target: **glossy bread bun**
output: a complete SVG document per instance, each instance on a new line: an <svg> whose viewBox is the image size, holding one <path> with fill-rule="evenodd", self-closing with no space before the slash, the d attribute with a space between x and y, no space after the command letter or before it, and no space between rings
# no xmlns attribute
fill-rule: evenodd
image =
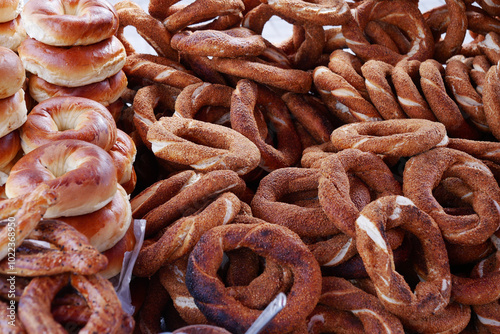
<svg viewBox="0 0 500 334"><path fill-rule="evenodd" d="M15 130L21 127L25 122L27 118L27 109L24 97L25 97L24 89L19 89L15 94L9 97L0 100L0 138Z"/></svg>
<svg viewBox="0 0 500 334"><path fill-rule="evenodd" d="M59 201L47 210L44 217L50 218L81 215L96 211L108 204L115 196L117 187L116 170L108 153L96 145L78 140L69 139L55 141L37 148L20 158L12 169L7 180L5 190L8 197L12 198L32 192L41 183L46 183L55 191Z"/></svg>
<svg viewBox="0 0 500 334"><path fill-rule="evenodd" d="M73 87L83 86L101 81L119 72L125 64L126 54L124 45L114 36L100 42L86 46L74 46L69 48L53 46L50 46L31 38L25 39L21 44L18 49L19 56L26 70L37 75L43 79L53 84L62 86Z"/></svg>
<svg viewBox="0 0 500 334"><path fill-rule="evenodd" d="M23 19L27 34L31 37L47 45L62 46L87 45L97 43L112 36L117 32L118 26L118 16L113 6L108 2L104 0L30 0L25 5L22 12Z"/></svg>
<svg viewBox="0 0 500 334"><path fill-rule="evenodd" d="M13 20L4 23L0 23L0 46L8 48L16 52L21 43L27 36L26 32L22 23L21 16L19 16Z"/></svg>
<svg viewBox="0 0 500 334"><path fill-rule="evenodd" d="M16 53L10 49L6 47L0 46L0 99L4 99L9 97L13 95L21 89L25 81L26 76L24 67L20 59Z"/></svg>
<svg viewBox="0 0 500 334"><path fill-rule="evenodd" d="M18 17L22 10L23 6L23 0L3 0L1 1L0 2L0 22L5 22L10 21Z"/></svg>

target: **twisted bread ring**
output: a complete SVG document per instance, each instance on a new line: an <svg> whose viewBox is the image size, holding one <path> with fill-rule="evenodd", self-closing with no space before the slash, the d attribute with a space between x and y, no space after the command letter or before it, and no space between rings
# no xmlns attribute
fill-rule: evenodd
<svg viewBox="0 0 500 334"><path fill-rule="evenodd" d="M486 74L491 66L486 56L482 55L474 57L472 61L472 68L470 71L470 76L472 80L476 86L476 90L482 97L483 93L484 86L486 79Z"/></svg>
<svg viewBox="0 0 500 334"><path fill-rule="evenodd" d="M480 141L470 140L458 138L450 138L447 147L468 153L469 154L478 159L485 161L491 161L495 163L500 164L500 143L491 141Z"/></svg>
<svg viewBox="0 0 500 334"><path fill-rule="evenodd" d="M147 133L151 125L157 121L157 119L163 116L170 116L173 114L177 97L180 93L180 90L176 88L161 84L153 84L140 88L135 95L133 101L133 120L134 126L144 144L151 150L151 144L147 139Z"/></svg>
<svg viewBox="0 0 500 334"><path fill-rule="evenodd" d="M156 182L142 191L130 200L133 216L136 219L140 219L151 210L164 203L166 198L171 198L184 187L196 181L200 176L191 170L187 170L175 174L162 180Z"/></svg>
<svg viewBox="0 0 500 334"><path fill-rule="evenodd" d="M193 55L205 56L222 57L257 56L261 54L267 47L262 35L258 35L243 27L240 27L222 31L216 30L198 30L194 32L186 31L182 31L177 33L172 37L171 44L175 50Z"/></svg>
<svg viewBox="0 0 500 334"><path fill-rule="evenodd" d="M493 16L496 16L500 15L500 5L497 0L487 1L483 0L479 0L478 3L481 7L484 10L489 14Z"/></svg>
<svg viewBox="0 0 500 334"><path fill-rule="evenodd" d="M364 31L372 43L381 45L395 52L404 54L408 52L410 48L408 39L404 36L399 28L391 24L381 21L369 21L365 27ZM390 31L392 31L392 36L398 36L397 31L403 38L400 35L400 40L403 39L404 43L400 46L391 36Z"/></svg>
<svg viewBox="0 0 500 334"><path fill-rule="evenodd" d="M500 308L498 300L497 301L490 303L482 305L474 305L472 308L475 313L480 324L481 324L485 327L492 333L500 329L500 317L498 316L500 313Z"/></svg>
<svg viewBox="0 0 500 334"><path fill-rule="evenodd" d="M302 237L306 236L311 237L333 235L340 233L338 229L328 218L323 210L319 205L302 207L296 204L285 202L286 196L303 192L311 198L315 199L319 183L320 173L319 169L299 168L289 167L275 170L270 173L261 180L252 200L251 205L254 216L269 222L287 227Z"/></svg>
<svg viewBox="0 0 500 334"><path fill-rule="evenodd" d="M151 125L148 131L147 138L151 145L153 153L160 159L182 166L205 172L222 169L230 169L241 175L247 174L258 166L260 159L260 152L254 143L235 130L219 125L196 120L176 117L164 117Z"/></svg>
<svg viewBox="0 0 500 334"><path fill-rule="evenodd" d="M353 148L378 154L400 157L409 157L428 150L434 147L445 146L448 140L444 126L438 122L434 122L422 119L394 119L375 122L366 122L347 124L340 127L334 130L331 135L331 141L335 150L340 150L348 148Z"/></svg>
<svg viewBox="0 0 500 334"><path fill-rule="evenodd" d="M443 62L459 52L462 46L468 27L468 22L466 12L466 7L463 1L459 0L446 0L446 6L448 17L448 23L445 37L435 43L435 49L434 56L438 61ZM425 13L423 18L427 19Z"/></svg>
<svg viewBox="0 0 500 334"><path fill-rule="evenodd" d="M374 296L356 287L346 280L342 278L332 277L323 277L322 284L322 291L318 305L325 305L340 310L349 312L353 314L361 320L365 332L373 333L377 332L396 333L404 333L403 326L398 318L386 310L381 302Z"/></svg>
<svg viewBox="0 0 500 334"><path fill-rule="evenodd" d="M394 66L391 76L392 81L394 85L399 103L402 108L408 117L426 119L432 121L437 121L436 117L431 110L425 98L421 94L419 88L420 84L417 85L414 81L418 81L419 77L418 72L421 62L417 60L407 61L409 60L402 60Z"/></svg>
<svg viewBox="0 0 500 334"><path fill-rule="evenodd" d="M225 30L239 26L243 17L243 12L238 10L231 11L229 8L229 13L211 17L214 19L207 21L203 20L199 21L196 17L191 17L193 10L204 6L195 5L188 8L190 4L180 3L171 6L166 12L166 20L171 16L178 13L179 16L191 20L188 26L172 32L175 32L183 30L189 31L204 30Z"/></svg>
<svg viewBox="0 0 500 334"><path fill-rule="evenodd" d="M64 331L63 327L58 323L54 319L50 313L51 303L57 293L69 283L84 297L92 312L88 322L81 331L95 332L124 333L132 333L134 322L133 318L122 310L121 304L110 282L98 275L85 276L72 274L68 275L62 275L37 277L32 280L25 290L19 302L19 317L26 329L30 333L50 332L52 333Z"/></svg>
<svg viewBox="0 0 500 334"><path fill-rule="evenodd" d="M491 236L491 240L497 251L476 263L468 277L455 275L452 276L452 298L460 303L472 305L483 305L493 303L498 300L500 293L500 242L499 233L497 232Z"/></svg>
<svg viewBox="0 0 500 334"><path fill-rule="evenodd" d="M347 22L351 17L349 5L344 1L329 0L327 1L319 1L311 2L299 0L278 0L274 1L266 1L271 8L283 16L291 18L299 22L313 23L319 25L325 26L326 25L341 25Z"/></svg>
<svg viewBox="0 0 500 334"><path fill-rule="evenodd" d="M267 64L255 58L250 57L244 59L238 58L234 59L230 58L221 58L215 57L207 61L210 67L220 72L242 78L247 78L266 85L293 92L300 93L307 93L311 89L312 81L312 76L310 72L294 69L289 69Z"/></svg>
<svg viewBox="0 0 500 334"><path fill-rule="evenodd" d="M411 158L406 164L403 176L403 193L409 198L422 210L432 216L442 231L444 238L450 242L468 245L480 244L486 241L498 228L500 219L499 215L500 189L490 170L479 160L464 152L448 148L435 148ZM455 216L446 213L444 209L432 194L432 190L438 185L441 179L446 176L460 178L471 191L461 198L470 204L475 211L473 215Z"/></svg>
<svg viewBox="0 0 500 334"><path fill-rule="evenodd" d="M229 332L223 328L215 326L209 325L192 325L188 326L182 327L174 331L172 334L196 334L200 333L209 334L230 334L230 332Z"/></svg>
<svg viewBox="0 0 500 334"><path fill-rule="evenodd" d="M4 258L8 255L9 239L9 234L14 233L16 246L20 245L37 225L47 210L57 202L58 198L54 191L45 184L40 184L27 195L17 199L2 201L2 207L0 211L0 218L5 219L13 216L15 224L14 228L3 228L0 233L0 259Z"/></svg>
<svg viewBox="0 0 500 334"><path fill-rule="evenodd" d="M195 118L196 113L204 106L221 106L229 109L231 106L231 96L233 92L233 88L225 85L213 84L206 82L193 84L183 89L175 101L175 113L173 114L186 118Z"/></svg>
<svg viewBox="0 0 500 334"><path fill-rule="evenodd" d="M213 18L235 13L242 12L245 7L241 0L233 0L211 1L213 0L201 1L196 1L166 17L163 21L164 26L171 32L175 32L183 29L192 24L202 22Z"/></svg>
<svg viewBox="0 0 500 334"><path fill-rule="evenodd" d="M184 322L188 324L209 324L208 320L196 305L193 297L188 290L186 283L186 277L188 261L188 255L183 257L170 263L166 263L159 271L159 279L163 287L169 294L175 308Z"/></svg>
<svg viewBox="0 0 500 334"><path fill-rule="evenodd" d="M288 92L280 96L286 104L290 112L307 131L317 142L322 143L329 141L331 132L333 131L334 127L328 116L329 112L325 105L321 101L321 100L311 95L305 94L299 94Z"/></svg>
<svg viewBox="0 0 500 334"><path fill-rule="evenodd" d="M150 211L142 218L148 221L146 228L146 238L159 232L169 222L174 221L183 216L196 211L208 200L224 192L232 192L240 197L246 187L244 181L235 172L228 170L221 170L219 171L214 171L203 174L195 174L191 176L185 186L182 187L178 193L173 193L173 196L169 198L163 198L163 203Z"/></svg>
<svg viewBox="0 0 500 334"><path fill-rule="evenodd" d="M292 64L294 64L294 68L306 70L315 67L322 53L325 43L325 34L321 23L316 20L298 20L295 14L288 8L284 10L283 6L286 1L281 1L281 3L274 2L261 4L250 11L245 15L242 25L261 35L265 24L272 16L276 15L293 25L293 34L286 45L279 45L276 49L271 43L269 50L281 51L285 53ZM307 7L322 6L315 4L308 4L302 10L312 9ZM304 4L304 2L293 0L292 6L300 3ZM350 15L347 11L345 14Z"/></svg>
<svg viewBox="0 0 500 334"><path fill-rule="evenodd" d="M421 78L421 88L432 111L438 120L444 124L450 136L471 139L478 138L477 130L470 126L466 121L462 115L459 108L446 91L442 75L444 72L443 66L434 60L430 59L420 63L419 71Z"/></svg>
<svg viewBox="0 0 500 334"><path fill-rule="evenodd" d="M192 215L183 217L169 224L168 228L155 237L155 240L147 241L141 250L134 266L134 274L141 277L151 276L165 264L177 260L190 252L203 234L213 227L229 223L240 210L240 201L237 196L231 193L224 193L219 196L204 209Z"/></svg>
<svg viewBox="0 0 500 334"><path fill-rule="evenodd" d="M420 60L431 58L434 52L434 43L432 34L416 4L412 2L399 1L367 1L362 3L354 9L353 19L342 25L342 33L346 40L347 46L358 56L366 61L372 59L384 61L393 65L404 58ZM363 31L368 23L368 21L379 20L394 25L404 31L411 42L411 46L410 50L406 55L402 55L391 50L383 46L369 43L363 35ZM405 20L400 18L405 16Z"/></svg>
<svg viewBox="0 0 500 334"><path fill-rule="evenodd" d="M170 46L171 38L171 34L165 27L160 20L158 20L148 14L138 5L134 1L124 0L115 4L115 8L117 12L119 20L119 26L116 35L120 40L126 49L127 55L131 55L135 53L135 50L130 42L126 40L124 31L126 27L133 26L141 37L145 39L148 43L156 52L160 56L175 60L177 59L177 52Z"/></svg>
<svg viewBox="0 0 500 334"><path fill-rule="evenodd" d="M465 62L456 57L447 60L445 74L445 81L448 87L449 86L457 104L463 112L470 116L471 120L478 129L482 131L488 131L488 127L486 117L484 111L482 97L472 85L469 75L470 69Z"/></svg>
<svg viewBox="0 0 500 334"><path fill-rule="evenodd" d="M393 93L393 90L387 78L391 76L394 66L384 62L375 60L369 60L362 65L361 71L365 79L365 83L370 99L379 112L383 119L397 119L406 118L406 116L396 99Z"/></svg>
<svg viewBox="0 0 500 334"><path fill-rule="evenodd" d="M154 62L151 57L147 58L143 55L135 54L134 55L128 56L124 65L123 69L128 76L144 78L154 82L171 86L182 89L188 85L201 82L202 80L189 73L180 69L172 67L171 64L162 64L158 62Z"/></svg>
<svg viewBox="0 0 500 334"><path fill-rule="evenodd" d="M320 94L325 99L326 97L326 103L330 110L340 119L345 123L372 121L378 121L382 119L379 113L373 105L360 94L360 92L341 76L333 72L328 68L323 66L319 66L314 69L313 76L314 83Z"/></svg>
<svg viewBox="0 0 500 334"><path fill-rule="evenodd" d="M487 124L491 132L497 139L500 138L500 118L497 109L500 104L500 78L498 69L498 65L492 65L488 70L486 74L483 95L484 112L486 117Z"/></svg>
<svg viewBox="0 0 500 334"><path fill-rule="evenodd" d="M234 91L231 97L231 107L230 116L232 128L242 134L258 147L260 154L260 167L267 171L295 165L300 158L300 141L291 119L290 114L285 104L281 98L268 89L249 80L243 79L238 82ZM276 132L277 142L276 148L265 142L265 136L261 135L260 130L254 115L254 109L258 106L263 106L266 115Z"/></svg>
<svg viewBox="0 0 500 334"><path fill-rule="evenodd" d="M16 252L16 272L18 276L33 277L44 275L53 275L71 272L83 275L88 275L95 274L105 268L108 263L106 257L91 245L86 237L71 226L63 222L57 221L43 220L28 235L29 239L45 241L56 247L56 249L41 247L33 250L27 245L20 245ZM7 274L12 271L9 267L9 262L5 258L0 264L0 273Z"/></svg>
<svg viewBox="0 0 500 334"><path fill-rule="evenodd" d="M318 300L321 289L321 275L319 266L313 256L297 235L284 227L263 222L256 224L232 224L213 228L204 234L190 255L186 276L186 284L189 291L193 296L196 304L209 320L228 329L233 332L242 333L247 330L261 312L256 310L245 307L225 292L225 286L216 276L216 272L222 260L223 251L244 247L250 248L259 255L277 262L283 266L289 267L293 275L293 284L288 294L286 305L266 327L266 331L270 333L281 333L290 331L297 327L313 309ZM210 254L214 255L208 258L203 254ZM295 254L291 258L288 254ZM210 285L210 289L203 288Z"/></svg>
<svg viewBox="0 0 500 334"><path fill-rule="evenodd" d="M420 333L441 333L445 332L454 333L463 333L462 331L467 327L472 317L471 307L455 302L451 302L443 311L429 316L416 319L405 319L402 321L405 328Z"/></svg>
<svg viewBox="0 0 500 334"><path fill-rule="evenodd" d="M392 313L405 319L415 319L441 312L449 303L451 291L451 275L445 245L438 226L431 217L414 205L412 201L405 197L399 196L385 196L372 202L365 207L356 221L356 244L367 271L374 284L377 295L386 309ZM414 235L420 240L424 253L428 276L426 281L418 283L415 289L415 293L412 293L403 277L394 270L392 251L388 248L385 234L385 230L398 226Z"/></svg>
<svg viewBox="0 0 500 334"><path fill-rule="evenodd" d="M362 65L361 59L354 55L341 49L339 49L332 52L329 57L328 68L333 72L341 76L361 94L365 99L369 98L368 92L366 88L365 81L362 75L361 69Z"/></svg>
<svg viewBox="0 0 500 334"><path fill-rule="evenodd" d="M349 196L350 190L350 186L348 174L353 174L361 179L366 186L370 189L370 193L376 198L392 195L402 195L402 191L400 183L394 177L392 172L379 156L370 152L363 152L357 149L345 149L322 160L320 165L321 177L319 178L318 195L320 204L330 221L334 223L336 227L344 233L353 238L355 237L355 222L359 215L361 209L358 209Z"/></svg>

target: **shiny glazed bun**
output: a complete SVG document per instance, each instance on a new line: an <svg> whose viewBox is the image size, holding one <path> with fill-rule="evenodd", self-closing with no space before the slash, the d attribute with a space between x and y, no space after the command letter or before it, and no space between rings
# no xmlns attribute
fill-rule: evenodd
<svg viewBox="0 0 500 334"><path fill-rule="evenodd" d="M23 8L22 14L23 20L27 34L32 38L48 45L62 46L87 45L97 43L114 35L118 29L118 16L115 9L109 2L102 0L29 0Z"/></svg>
<svg viewBox="0 0 500 334"><path fill-rule="evenodd" d="M124 72L121 70L117 73L101 81L83 86L73 87L68 87L56 85L50 83L36 75L31 75L29 79L29 92L31 97L38 102L41 102L51 97L66 96L77 96L91 99L100 103L105 106L108 106L119 99L121 95L127 86L128 81Z"/></svg>
<svg viewBox="0 0 500 334"><path fill-rule="evenodd" d="M41 183L45 183L55 190L59 202L47 210L44 216L46 218L52 218L64 216L73 216L86 214L100 209L109 203L115 195L117 187L116 170L108 153L96 145L78 140L69 139L55 141L39 147L23 156L13 167L7 180L5 189L7 197L11 198L29 193Z"/></svg>
<svg viewBox="0 0 500 334"><path fill-rule="evenodd" d="M21 89L25 81L25 70L22 63L20 59L16 53L10 49L6 47L0 46L0 99L4 99L9 97L13 95Z"/></svg>
<svg viewBox="0 0 500 334"><path fill-rule="evenodd" d="M2 23L0 23L0 46L8 48L16 52L20 44L27 36L24 27L22 23L21 16L19 16L13 20Z"/></svg>
<svg viewBox="0 0 500 334"><path fill-rule="evenodd" d="M21 44L18 49L19 56L26 70L37 75L43 79L53 84L62 86L73 87L83 86L101 81L119 72L125 64L126 54L124 46L117 38L113 36L100 42L86 46L75 46L68 48L47 45L32 38L26 38Z"/></svg>
<svg viewBox="0 0 500 334"><path fill-rule="evenodd" d="M100 274L105 278L110 278L115 276L120 273L122 269L125 252L133 251L136 243L136 238L134 232L134 225L135 224L131 223L128 229L123 237L111 248L102 253L108 258L108 264L105 270L101 271Z"/></svg>
<svg viewBox="0 0 500 334"><path fill-rule="evenodd" d="M132 222L132 212L128 196L122 186L118 185L117 190L111 201L104 207L96 211L84 215L68 217L60 217L56 219L63 221L72 226L87 237L89 241L98 251L102 252L115 246L124 236Z"/></svg>
<svg viewBox="0 0 500 334"><path fill-rule="evenodd" d="M27 110L26 103L24 98L25 94L23 89L19 89L15 94L9 97L0 100L0 138L15 130L19 128L23 125L27 118Z"/></svg>
<svg viewBox="0 0 500 334"><path fill-rule="evenodd" d="M5 22L10 21L18 17L22 10L23 6L23 0L3 0L1 1L0 2L0 22Z"/></svg>
<svg viewBox="0 0 500 334"><path fill-rule="evenodd" d="M116 124L112 116L106 107L95 101L90 99L79 97L55 97L46 100L35 106L29 114L25 123L21 128L21 144L24 152L27 153L39 146L56 140L67 139L76 139L86 141L94 144L102 148L107 151L114 145L116 138Z"/></svg>

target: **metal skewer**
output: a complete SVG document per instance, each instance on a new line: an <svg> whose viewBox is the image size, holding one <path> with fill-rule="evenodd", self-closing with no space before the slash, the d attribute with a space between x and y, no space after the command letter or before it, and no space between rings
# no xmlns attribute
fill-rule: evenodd
<svg viewBox="0 0 500 334"><path fill-rule="evenodd" d="M276 297L262 312L252 325L244 334L256 334L260 333L273 318L286 306L286 295L283 293L279 293Z"/></svg>

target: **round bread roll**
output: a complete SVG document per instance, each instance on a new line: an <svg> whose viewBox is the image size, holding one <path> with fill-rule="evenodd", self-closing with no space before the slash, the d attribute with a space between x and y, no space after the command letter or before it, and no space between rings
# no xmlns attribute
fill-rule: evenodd
<svg viewBox="0 0 500 334"><path fill-rule="evenodd" d="M103 252L103 255L107 257L108 261L108 264L105 270L101 271L100 274L105 278L110 278L115 276L121 272L123 265L123 260L126 252L133 251L136 243L136 238L134 232L134 225L135 224L131 223L128 229L123 237L111 248Z"/></svg>
<svg viewBox="0 0 500 334"><path fill-rule="evenodd" d="M0 99L0 138L15 130L21 127L25 122L27 118L27 109L24 97L25 97L24 89L19 89L15 94L7 98Z"/></svg>
<svg viewBox="0 0 500 334"><path fill-rule="evenodd" d="M18 153L21 148L20 141L19 131L15 130L0 138L0 168L4 168L16 157Z"/></svg>
<svg viewBox="0 0 500 334"><path fill-rule="evenodd" d="M103 252L113 247L123 238L132 222L132 213L130 203L128 199L128 195L122 186L118 185L117 190L111 201L104 207L96 211L84 215L68 217L60 217L56 219L63 221L72 226L87 237L89 241L98 251Z"/></svg>
<svg viewBox="0 0 500 334"><path fill-rule="evenodd" d="M16 51L21 43L27 36L25 29L20 16L10 21L4 23L0 23L0 46L2 46L10 49Z"/></svg>
<svg viewBox="0 0 500 334"><path fill-rule="evenodd" d="M21 0L4 0L0 1L0 22L7 22L12 20L19 16L22 10L23 6L23 1Z"/></svg>
<svg viewBox="0 0 500 334"><path fill-rule="evenodd" d="M41 102L52 97L65 96L77 96L91 99L100 103L106 107L118 100L127 86L128 82L127 78L124 72L121 70L117 73L101 81L87 85L75 87L68 87L56 85L50 83L36 75L31 75L28 83L30 96L38 102Z"/></svg>
<svg viewBox="0 0 500 334"><path fill-rule="evenodd" d="M41 183L46 183L55 191L59 201L47 210L44 217L51 218L82 215L96 211L107 205L115 196L117 188L116 169L109 154L104 150L93 144L79 140L71 139L55 141L39 147L23 156L13 167L7 180L5 189L7 197L12 198L32 192Z"/></svg>
<svg viewBox="0 0 500 334"><path fill-rule="evenodd" d="M108 2L104 0L29 0L23 8L22 14L27 34L31 37L47 45L62 46L87 45L97 43L114 35L118 29L118 15L114 7Z"/></svg>
<svg viewBox="0 0 500 334"><path fill-rule="evenodd" d="M132 138L125 132L120 129L117 129L117 137L115 142L112 148L108 152L111 156L116 167L117 171L117 179L119 184L124 185L128 183L133 177L133 164L134 164L137 152L136 146Z"/></svg>
<svg viewBox="0 0 500 334"><path fill-rule="evenodd" d="M101 81L119 72L125 64L126 58L126 52L122 43L114 36L100 42L86 46L60 47L47 45L32 38L26 38L21 44L18 49L19 56L26 70L37 75L50 83L57 85L71 87L83 86Z"/></svg>
<svg viewBox="0 0 500 334"><path fill-rule="evenodd" d="M94 144L102 148L107 151L111 149L115 143L117 130L115 121L107 108L95 101L90 99L79 97L53 97L38 104L33 108L29 114L25 123L21 128L21 144L24 152L28 153L37 147L55 140L68 139L76 139L86 141Z"/></svg>
<svg viewBox="0 0 500 334"><path fill-rule="evenodd" d="M20 59L16 53L10 49L6 47L0 46L0 99L4 99L10 97L20 90L25 82L26 77L25 70L22 63Z"/></svg>

